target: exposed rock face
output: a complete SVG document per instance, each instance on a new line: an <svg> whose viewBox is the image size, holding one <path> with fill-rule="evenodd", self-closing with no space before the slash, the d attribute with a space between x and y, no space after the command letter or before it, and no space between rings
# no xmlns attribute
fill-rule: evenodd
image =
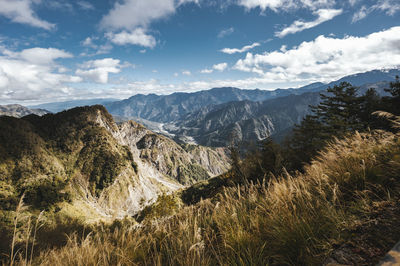
<svg viewBox="0 0 400 266"><path fill-rule="evenodd" d="M179 182L185 185L193 184L194 182L209 178L214 176L219 175L228 170L228 158L226 154L226 150L221 148L211 148L198 146L189 144L181 146L172 140L164 136L157 134L147 129L143 126L133 121L129 121L119 125L119 131L112 134L124 145L128 145L134 157L143 163L143 167L152 167L156 169L162 174Z"/></svg>
<svg viewBox="0 0 400 266"><path fill-rule="evenodd" d="M13 105L4 105L0 106L0 115L3 115L15 117L21 117L32 114L35 114L40 116L45 114L49 113L49 111L42 109L30 109L21 105L15 104L11 104Z"/></svg>
<svg viewBox="0 0 400 266"><path fill-rule="evenodd" d="M63 212L81 217L86 221L108 218L122 217L134 214L148 204L154 201L160 193L168 193L193 183L225 172L229 166L225 150L194 146L180 146L169 138L155 134L139 124L130 121L117 126L112 118L102 106L95 106L73 109L56 114L51 114L40 117L33 115L19 119L7 117L0 117L0 200L1 206L13 201L25 192L28 204L40 209L55 205Z"/></svg>

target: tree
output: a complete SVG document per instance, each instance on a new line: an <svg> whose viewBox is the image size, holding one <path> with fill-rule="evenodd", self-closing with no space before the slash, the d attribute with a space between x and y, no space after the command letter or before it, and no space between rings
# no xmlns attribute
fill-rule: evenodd
<svg viewBox="0 0 400 266"><path fill-rule="evenodd" d="M385 107L385 111L387 111L391 113L396 115L400 115L400 80L399 76L396 76L396 80L395 81L390 83L390 87L389 89L385 89L385 91L390 93L392 97L384 97L383 100Z"/></svg>
<svg viewBox="0 0 400 266"><path fill-rule="evenodd" d="M294 128L292 136L286 142L286 152L290 158L291 170L301 169L303 164L309 162L325 144L335 136L340 137L349 132L357 130L364 130L366 127L361 118L361 103L363 99L357 95L358 89L347 82L343 82L338 85L328 88L326 92L320 94L321 100L320 104L316 106L311 106L312 114L305 117L300 124ZM368 95L372 97L372 90Z"/></svg>
<svg viewBox="0 0 400 266"><path fill-rule="evenodd" d="M316 116L307 115L300 124L295 126L291 136L284 141L285 153L287 164L287 168L289 171L294 170L300 170L303 166L304 162L309 162L314 155L315 155L319 148L323 146L328 137L324 134L323 125Z"/></svg>
<svg viewBox="0 0 400 266"><path fill-rule="evenodd" d="M323 125L324 133L330 136L334 134L338 136L342 136L347 132L362 129L362 124L359 117L360 111L360 103L361 99L357 95L358 89L347 82L343 82L338 85L336 85L327 89L328 94L321 93L321 103L317 106L311 106L315 118L319 120Z"/></svg>
<svg viewBox="0 0 400 266"><path fill-rule="evenodd" d="M382 128L386 125L383 124L382 120L377 117L372 113L378 110L383 110L382 107L382 103L381 98L378 94L375 89L371 88L367 90L367 91L364 95L360 97L360 110L359 117L362 124L362 128L365 129L371 129Z"/></svg>

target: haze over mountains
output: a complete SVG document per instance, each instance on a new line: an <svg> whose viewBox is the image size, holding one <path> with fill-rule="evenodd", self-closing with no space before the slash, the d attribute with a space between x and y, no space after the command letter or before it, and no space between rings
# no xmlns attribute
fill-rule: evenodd
<svg viewBox="0 0 400 266"><path fill-rule="evenodd" d="M10 105L0 105L0 116L3 115L11 116L16 117L21 117L32 114L40 115L44 115L50 112L44 109L33 109L25 107L21 105L16 104L12 104Z"/></svg>
<svg viewBox="0 0 400 266"><path fill-rule="evenodd" d="M319 83L313 83L297 89L279 89L272 91L258 90L246 90L229 87L218 88L190 93L177 92L169 95L144 94L138 94L124 100L118 101L111 99L97 99L50 103L33 106L55 112L81 105L103 104L107 109L118 121L135 120L145 125L150 129L168 136L180 142L197 143L202 145L219 147L229 145L233 139L239 142L258 141L270 136L278 140L282 140L295 124L300 122L303 117L310 112L309 105L317 105L319 101L319 93L327 88L339 84L344 81L348 82L360 88L360 93L364 93L369 88L374 87L381 95L385 94L384 88L388 88L389 82L394 80L396 75L400 75L400 69L391 69L387 70L375 70L347 76L327 84Z"/></svg>
<svg viewBox="0 0 400 266"><path fill-rule="evenodd" d="M379 94L385 94L384 89L389 87L389 82L394 80L400 72L397 68L389 70L376 70L348 76L327 84L315 83L296 89L279 89L274 91L252 90L243 90L236 88L216 88L206 91L191 93L176 93L169 95L136 95L126 100L104 104L110 113L122 119L136 119L150 128L184 142L193 142L210 146L228 146L233 139L239 142L244 141L258 141L270 136L280 140L310 111L309 106L319 104L319 93L329 87L340 84L343 80L360 87L360 93L364 93L368 88L375 87Z"/></svg>

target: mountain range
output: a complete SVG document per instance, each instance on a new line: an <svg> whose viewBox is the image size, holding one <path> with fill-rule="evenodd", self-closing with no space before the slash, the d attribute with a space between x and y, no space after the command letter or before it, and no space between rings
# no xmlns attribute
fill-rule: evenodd
<svg viewBox="0 0 400 266"><path fill-rule="evenodd" d="M328 88L345 81L359 87L359 93L363 94L368 88L375 88L379 94L386 95L384 89L389 87L389 82L394 80L400 72L397 68L389 70L376 70L348 76L327 84L315 83L296 89L280 89L273 91L251 90L243 90L236 88L226 87L191 93L176 93L164 96L152 94L148 95L136 95L126 100L108 103L104 106L120 120L133 119L142 123L153 130L171 137L177 141L219 147L228 146L233 140L238 143L262 140L270 136L279 142L290 132L294 125L299 123L305 115L310 113L309 105L317 105L320 100L319 94Z"/></svg>
<svg viewBox="0 0 400 266"><path fill-rule="evenodd" d="M3 115L11 116L16 117L21 117L32 114L35 114L40 116L51 112L47 111L49 110L41 109L31 109L21 105L16 104L12 104L10 105L0 105L0 116Z"/></svg>
<svg viewBox="0 0 400 266"><path fill-rule="evenodd" d="M283 139L291 130L295 124L300 122L303 117L310 112L309 105L317 105L319 101L319 94L328 88L346 81L360 88L360 93L364 93L370 87L376 88L379 94L385 95L384 88L389 88L389 82L394 80L400 73L400 69L391 69L387 70L375 70L347 76L327 84L316 82L300 88L280 89L272 91L258 90L245 90L231 87L215 88L208 90L189 93L178 92L168 95L144 94L138 94L124 100L116 101L112 99L101 99L83 100L44 104L36 106L52 111L58 111L79 105L103 104L118 122L133 120L143 124L150 129L174 139L179 142L198 144L209 146L221 147L229 145L233 140L240 142L258 141L270 136L279 141Z"/></svg>

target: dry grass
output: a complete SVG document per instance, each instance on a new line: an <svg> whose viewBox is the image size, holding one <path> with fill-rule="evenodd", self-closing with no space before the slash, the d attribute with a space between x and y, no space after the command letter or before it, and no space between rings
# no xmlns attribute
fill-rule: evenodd
<svg viewBox="0 0 400 266"><path fill-rule="evenodd" d="M195 205L185 207L175 215L154 220L146 220L140 225L123 224L118 226L102 228L84 238L73 235L65 247L44 252L35 260L33 264L52 265L251 265L311 265L320 264L332 250L332 245L346 239L346 230L350 229L365 215L371 210L372 203L397 197L400 168L400 143L398 135L384 132L377 132L368 134L356 134L350 138L335 141L306 169L305 173L271 180L266 184L255 184L233 188L228 188L222 193L210 200L204 200Z"/></svg>

